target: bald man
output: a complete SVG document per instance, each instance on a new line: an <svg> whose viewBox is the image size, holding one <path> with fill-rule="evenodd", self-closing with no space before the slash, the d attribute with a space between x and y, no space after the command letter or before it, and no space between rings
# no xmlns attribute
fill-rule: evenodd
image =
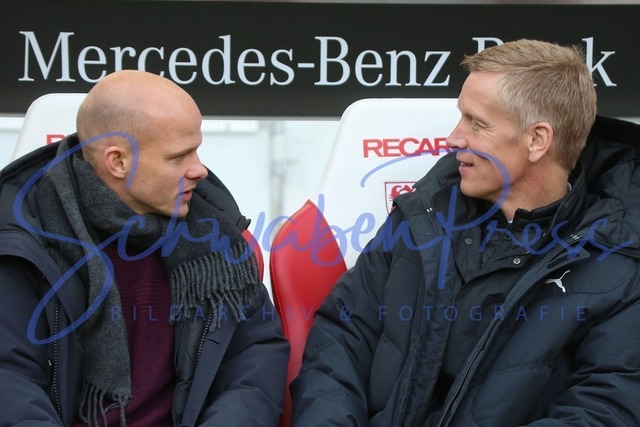
<svg viewBox="0 0 640 427"><path fill-rule="evenodd" d="M200 111L190 95L170 80L142 71L119 71L105 77L91 90L77 112L77 133L54 145L41 148L7 166L0 175L0 285L3 292L0 309L0 425L127 426L276 426L282 411L289 347L281 332L281 325L259 275L256 258L242 235L248 224L225 185L199 161L197 150L202 141Z"/></svg>

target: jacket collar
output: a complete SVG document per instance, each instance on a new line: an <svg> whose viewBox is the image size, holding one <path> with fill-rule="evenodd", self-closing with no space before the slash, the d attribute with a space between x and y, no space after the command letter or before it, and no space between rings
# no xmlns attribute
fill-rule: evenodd
<svg viewBox="0 0 640 427"><path fill-rule="evenodd" d="M563 198L545 206L530 211L523 209L517 209L512 223L510 228L516 233L521 233L534 223L544 232L545 240L549 239L554 229L566 231L569 230L574 231L577 224L584 213L587 205L587 195L585 181L582 167L579 163L569 177L570 190Z"/></svg>
<svg viewBox="0 0 640 427"><path fill-rule="evenodd" d="M640 126L631 122L598 116L580 158L584 167L587 192L589 196L587 209L580 226L582 234L588 235L590 239L607 248L617 248L615 250L640 259Z"/></svg>
<svg viewBox="0 0 640 427"><path fill-rule="evenodd" d="M539 238L541 244L551 235L551 231L556 228L565 234L568 230L574 230L587 206L587 195L583 168L579 164L570 175L569 180L572 189L562 198L548 205L531 210L517 209L511 225L496 205L481 200L463 196L459 190L460 177L451 181L433 195L433 207L445 217L453 219L453 223L460 226L477 222L487 224L494 221L498 227L508 229L510 233L520 236L524 232L533 232L538 229L545 238ZM449 213L452 197L456 198L454 207L455 212Z"/></svg>

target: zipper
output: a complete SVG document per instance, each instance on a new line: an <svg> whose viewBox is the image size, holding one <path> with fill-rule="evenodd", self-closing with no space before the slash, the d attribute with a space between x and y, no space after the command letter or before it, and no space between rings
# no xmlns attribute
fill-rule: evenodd
<svg viewBox="0 0 640 427"><path fill-rule="evenodd" d="M208 332L211 326L216 311L217 311L216 307L212 303L212 308L207 318L202 335L199 341L194 366L194 377L197 370L201 356ZM180 420L180 425L184 425L184 420L185 414L183 413ZM179 372L176 366L176 374L179 379Z"/></svg>
<svg viewBox="0 0 640 427"><path fill-rule="evenodd" d="M57 337L59 324L60 304L60 300L56 297L56 304L54 312L54 324L53 357L52 390L57 414L62 421L62 408L59 387L58 388L59 372L59 342Z"/></svg>
<svg viewBox="0 0 640 427"><path fill-rule="evenodd" d="M196 356L195 364L194 368L197 369L201 355L207 335L213 320L214 314L217 310L213 304L212 309L209 314L198 346L198 350Z"/></svg>
<svg viewBox="0 0 640 427"><path fill-rule="evenodd" d="M175 333L178 334L175 339L173 361L174 359L174 368L176 384L180 379L180 372L178 362L178 350L181 346L184 335L184 325L177 325L176 323L175 329Z"/></svg>
<svg viewBox="0 0 640 427"><path fill-rule="evenodd" d="M406 380L398 394L400 396L398 400L398 409L392 417L392 426L394 427L402 425L407 416L408 394L411 387L411 380ZM423 209L418 209L426 214L426 219L429 223L425 229L434 234L429 238L432 240L445 237L442 229L438 224L432 207L425 205L421 198L419 198ZM415 360L419 356L416 354L419 346L414 346L414 350L411 355L411 360ZM408 379L414 375L413 371L415 368L415 362L408 372ZM421 325L416 333L418 340L423 331ZM403 213L404 220L408 221L411 229L411 225L412 221L407 218ZM417 230L411 230L413 235L420 235L420 232L413 232ZM416 243L419 247L422 242L418 239L416 239Z"/></svg>

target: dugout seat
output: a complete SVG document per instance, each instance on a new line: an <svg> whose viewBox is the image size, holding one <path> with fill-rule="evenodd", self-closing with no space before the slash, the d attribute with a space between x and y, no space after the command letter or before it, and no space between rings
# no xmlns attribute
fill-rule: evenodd
<svg viewBox="0 0 640 427"><path fill-rule="evenodd" d="M274 302L282 319L284 331L291 345L287 385L295 378L301 366L304 346L315 312L341 274L354 264L356 258L384 221L390 211L394 196L411 191L412 187L448 149L445 140L460 118L456 99L363 99L352 104L343 113L330 156L316 190L303 206L286 220L274 236L269 261L271 283ZM289 427L291 403L287 387L285 410L280 426Z"/></svg>
<svg viewBox="0 0 640 427"><path fill-rule="evenodd" d="M43 145L52 143L64 138L68 134L75 132L76 124L76 113L82 101L86 98L86 93L49 93L41 96L32 102L26 113L11 160L13 160Z"/></svg>

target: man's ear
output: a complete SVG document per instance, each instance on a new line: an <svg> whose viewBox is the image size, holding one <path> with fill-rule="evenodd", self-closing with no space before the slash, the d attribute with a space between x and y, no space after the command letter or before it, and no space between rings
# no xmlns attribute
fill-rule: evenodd
<svg viewBox="0 0 640 427"><path fill-rule="evenodd" d="M531 138L529 141L529 156L528 158L530 162L534 163L540 160L546 154L550 152L553 142L554 136L553 129L547 122L538 122L533 125L530 132Z"/></svg>
<svg viewBox="0 0 640 427"><path fill-rule="evenodd" d="M127 176L130 164L128 152L124 148L117 145L111 145L103 153L103 159L106 170L112 176L118 179L123 179Z"/></svg>

